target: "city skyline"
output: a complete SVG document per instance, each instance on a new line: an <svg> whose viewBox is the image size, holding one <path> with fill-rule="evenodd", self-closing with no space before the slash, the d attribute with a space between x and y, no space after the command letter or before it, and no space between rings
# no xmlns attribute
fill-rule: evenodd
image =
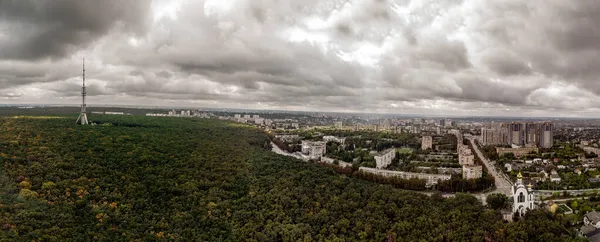
<svg viewBox="0 0 600 242"><path fill-rule="evenodd" d="M0 4L0 104L36 104L79 105L81 98L81 58L86 57L88 102L90 106L113 105L144 105L166 107L198 107L247 109L459 116L570 117L600 117L600 86L594 82L599 70L592 65L600 59L600 35L595 34L593 26L600 21L594 11L600 8L600 2L543 1L545 3L514 1L482 1L467 0L448 3L423 3L419 1L257 1L177 0L85 2L63 0L50 3L42 1L7 1Z"/></svg>

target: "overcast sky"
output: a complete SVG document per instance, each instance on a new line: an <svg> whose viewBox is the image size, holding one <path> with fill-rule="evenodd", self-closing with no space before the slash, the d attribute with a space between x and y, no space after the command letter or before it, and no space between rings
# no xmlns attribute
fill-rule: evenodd
<svg viewBox="0 0 600 242"><path fill-rule="evenodd" d="M484 0L427 1L423 0L204 0L0 0L0 103L13 104L45 103L52 104L78 104L80 100L81 70L82 58L86 57L86 78L90 106L103 104L210 107L431 114L552 116L600 116L600 84L597 80L600 70L600 2L596 0Z"/></svg>

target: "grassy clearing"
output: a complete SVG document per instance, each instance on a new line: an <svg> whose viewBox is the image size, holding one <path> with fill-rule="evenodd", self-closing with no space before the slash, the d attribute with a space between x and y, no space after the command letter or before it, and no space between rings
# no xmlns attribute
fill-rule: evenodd
<svg viewBox="0 0 600 242"><path fill-rule="evenodd" d="M413 152L413 149L409 148L397 148L399 149L395 149L401 154L409 154Z"/></svg>

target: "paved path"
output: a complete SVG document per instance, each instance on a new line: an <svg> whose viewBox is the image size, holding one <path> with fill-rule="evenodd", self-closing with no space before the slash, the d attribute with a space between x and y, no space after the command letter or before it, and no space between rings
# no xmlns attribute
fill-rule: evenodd
<svg viewBox="0 0 600 242"><path fill-rule="evenodd" d="M494 177L496 189L486 193L473 193L471 194L480 200L486 206L486 196L493 193L501 193L511 197L512 195L511 189L513 184L508 177L503 171L498 171L494 165L494 162L487 159L479 148L475 142L476 137L472 136L465 136L472 145L475 153L486 167L489 173ZM294 157L300 159L302 159L296 155L292 154L279 148L278 146L271 142L273 152L282 155ZM568 192L574 195L579 195L585 192L592 192L600 189L586 189L582 190L569 190ZM535 191L534 189L534 194L551 194L555 192L564 192L561 190L545 190ZM406 190L431 196L435 192L429 191L420 191ZM454 197L455 193L445 193L441 195L446 198L450 197ZM562 203L562 200L571 200L577 198L568 198L566 199L554 200Z"/></svg>
<svg viewBox="0 0 600 242"><path fill-rule="evenodd" d="M466 137L472 145L473 148L476 154L482 162L486 167L490 175L494 177L495 182L496 190L489 193L502 193L510 197L512 195L511 192L512 183L509 181L502 171L498 171L495 167L492 161L489 161L483 154L475 142L475 137L471 136L470 137Z"/></svg>
<svg viewBox="0 0 600 242"><path fill-rule="evenodd" d="M294 155L285 151L278 147L275 143L271 142L272 150L274 152L281 155L290 156L294 157Z"/></svg>
<svg viewBox="0 0 600 242"><path fill-rule="evenodd" d="M282 155L294 157L298 158L297 156L286 151L281 149L276 145L272 142L271 141L272 151L274 153ZM484 205L486 205L486 196L491 193L495 193L493 191L489 193L486 193L470 194L481 200ZM433 191L424 191L404 190L407 191L414 192L424 194L430 196L437 192ZM454 197L456 193L442 193L442 197L447 198ZM403 190L405 189L400 189Z"/></svg>
<svg viewBox="0 0 600 242"><path fill-rule="evenodd" d="M588 197L575 197L571 198L557 199L549 199L551 200L555 202L555 203L560 202L565 202L575 200L585 200L590 198Z"/></svg>

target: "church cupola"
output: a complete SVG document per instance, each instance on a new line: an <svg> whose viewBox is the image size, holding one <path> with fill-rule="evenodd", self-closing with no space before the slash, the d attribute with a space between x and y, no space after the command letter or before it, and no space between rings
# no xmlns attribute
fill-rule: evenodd
<svg viewBox="0 0 600 242"><path fill-rule="evenodd" d="M513 187L512 191L513 205L513 213L517 213L522 216L529 210L534 209L534 197L532 191L532 184L524 185L523 182L523 176L520 172L517 176L517 180Z"/></svg>

